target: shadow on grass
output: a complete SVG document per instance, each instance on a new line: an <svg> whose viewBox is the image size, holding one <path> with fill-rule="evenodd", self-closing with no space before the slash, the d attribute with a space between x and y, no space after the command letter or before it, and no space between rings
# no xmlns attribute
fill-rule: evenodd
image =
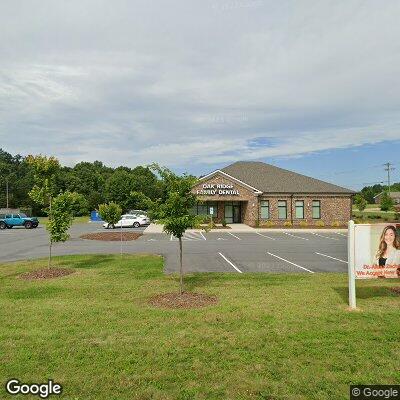
<svg viewBox="0 0 400 400"><path fill-rule="evenodd" d="M15 300L28 299L32 300L37 299L43 299L50 298L54 297L60 293L65 291L66 289L58 287L44 286L39 287L32 287L24 289L18 290L13 290L5 293L6 297Z"/></svg>
<svg viewBox="0 0 400 400"><path fill-rule="evenodd" d="M73 256L67 258L69 259L65 259L65 257L55 258L55 261L57 261L57 265L60 266L76 268L89 269L105 267L109 266L111 263L115 263L115 255L101 255L77 255L76 258Z"/></svg>
<svg viewBox="0 0 400 400"><path fill-rule="evenodd" d="M287 274L283 275L279 274L261 274L257 273L240 275L235 273L222 273L214 272L212 273L197 273L189 274L184 276L184 286L186 291L192 291L199 288L213 286L215 285L233 282L239 286L243 286L260 287L277 286L294 283L302 281L306 277L302 274L295 275L293 274ZM178 274L173 277L179 286L179 276Z"/></svg>
<svg viewBox="0 0 400 400"><path fill-rule="evenodd" d="M382 297L392 297L396 295L390 290L390 287L384 286L367 286L363 287L356 287L356 299L366 299ZM342 287L335 287L334 290L339 294L342 299L344 303L348 303L349 299L348 294L348 286ZM393 285L396 286L398 285Z"/></svg>

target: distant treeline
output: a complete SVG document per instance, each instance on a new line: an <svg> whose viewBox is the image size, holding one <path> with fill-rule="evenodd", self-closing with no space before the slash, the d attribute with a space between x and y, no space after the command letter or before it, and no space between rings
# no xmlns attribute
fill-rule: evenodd
<svg viewBox="0 0 400 400"><path fill-rule="evenodd" d="M93 162L81 162L72 167L63 167L57 179L60 191L68 190L82 194L87 201L82 205L81 214L85 214L91 210L97 209L98 205L105 202L114 201L121 205L124 211L131 209L141 209L145 207L144 196L152 200L163 197L165 191L162 183L149 167L143 166L132 168L122 166L117 168L109 168L99 161ZM23 156L19 155L12 155L0 148L0 207L6 207L6 182L9 181L9 208L31 208L35 215L41 215L41 208L32 201L28 194L33 186L33 172Z"/></svg>
<svg viewBox="0 0 400 400"><path fill-rule="evenodd" d="M375 196L380 193L388 190L388 186L386 185L376 184L376 185L364 187L360 192L367 201L369 203L373 203L375 202L374 197ZM390 185L391 192L400 192L400 182L397 182Z"/></svg>

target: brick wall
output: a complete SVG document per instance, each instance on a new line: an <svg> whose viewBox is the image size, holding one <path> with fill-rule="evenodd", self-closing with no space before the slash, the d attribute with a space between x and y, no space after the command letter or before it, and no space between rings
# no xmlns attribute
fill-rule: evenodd
<svg viewBox="0 0 400 400"><path fill-rule="evenodd" d="M273 221L275 225L282 225L285 221L278 218L278 200L286 200L287 204L287 221L293 222L293 226L298 226L302 222L310 226L318 224L317 221L322 221L326 226L330 226L335 223L342 225L346 225L351 216L351 211L352 201L350 196L339 196L317 195L313 196L307 195L294 195L293 197L286 195L267 196L264 195L260 196L260 201L265 200L269 200L270 212L270 221ZM321 219L312 219L312 200L319 200L321 205ZM304 219L297 219L295 216L295 208L296 200L304 201ZM261 206L259 212L260 224L263 225L267 220L261 220Z"/></svg>
<svg viewBox="0 0 400 400"><path fill-rule="evenodd" d="M225 201L241 201L242 222L251 226L256 226L259 220L260 226L267 222L261 219L261 213L260 200L269 200L270 210L270 220L277 226L282 226L285 221L292 222L294 226L299 226L301 222L305 223L309 226L318 225L317 221L321 221L327 226L337 223L341 225L345 225L351 217L352 197L348 195L329 195L319 194L313 195L305 194L303 195L299 194L292 197L288 194L258 195L252 190L241 184L222 175L215 175L206 180L203 180L192 188L192 193L196 194L199 200L218 202L218 216L215 222L221 222L224 217L224 207ZM233 189L239 190L239 195L197 195L196 190L202 190L204 184L216 185L221 184L228 184L233 185ZM287 220L282 220L278 218L278 200L287 200ZM321 219L312 219L312 200L320 200L321 204ZM304 219L295 219L295 204L296 200L300 200L304 201Z"/></svg>

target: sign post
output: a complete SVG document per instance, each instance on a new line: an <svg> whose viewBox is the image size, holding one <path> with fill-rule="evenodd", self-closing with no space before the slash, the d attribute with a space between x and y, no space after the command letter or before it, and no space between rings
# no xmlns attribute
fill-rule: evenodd
<svg viewBox="0 0 400 400"><path fill-rule="evenodd" d="M356 293L355 274L354 253L355 248L354 244L355 234L354 236L355 225L353 220L350 220L348 226L348 274L349 296L349 305L350 309L356 309Z"/></svg>

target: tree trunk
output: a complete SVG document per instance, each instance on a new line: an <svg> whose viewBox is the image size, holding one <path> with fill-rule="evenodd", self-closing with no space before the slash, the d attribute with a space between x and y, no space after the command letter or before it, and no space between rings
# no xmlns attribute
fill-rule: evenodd
<svg viewBox="0 0 400 400"><path fill-rule="evenodd" d="M179 237L179 241L180 255L180 292L181 296L183 292L183 270L182 253L182 239L183 238Z"/></svg>
<svg viewBox="0 0 400 400"><path fill-rule="evenodd" d="M48 268L52 267L51 266L52 250L52 245L51 230L49 233L49 253L48 264ZM51 221L52 209L52 198L50 195L49 204L49 221Z"/></svg>

